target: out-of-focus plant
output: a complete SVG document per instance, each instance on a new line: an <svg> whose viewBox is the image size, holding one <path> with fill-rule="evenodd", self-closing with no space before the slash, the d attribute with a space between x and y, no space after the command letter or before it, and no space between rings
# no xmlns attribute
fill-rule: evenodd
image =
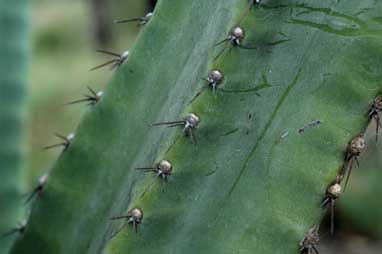
<svg viewBox="0 0 382 254"><path fill-rule="evenodd" d="M0 144L0 249L0 253L3 254L7 253L12 242L17 235L17 224L22 223L21 219L22 211L21 207L22 199L21 200L23 170L25 167L25 157L26 137L25 133L26 113L26 93L27 69L29 42L29 38L28 1L24 0L7 1L3 0L0 3Z"/></svg>

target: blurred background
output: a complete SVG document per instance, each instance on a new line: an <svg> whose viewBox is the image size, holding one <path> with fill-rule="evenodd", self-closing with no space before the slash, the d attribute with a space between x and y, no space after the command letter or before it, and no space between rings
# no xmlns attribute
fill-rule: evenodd
<svg viewBox="0 0 382 254"><path fill-rule="evenodd" d="M105 49L121 53L132 46L140 28L134 23L113 25L113 19L141 17L154 8L156 0L70 0L66 1L52 0L31 0L31 25L32 49L29 68L28 101L28 149L25 191L32 189L36 184L38 178L51 167L61 149L43 150L44 146L56 143L58 141L52 134L56 132L65 136L76 129L82 115L87 109L86 104L80 104L65 106L65 103L78 99L84 94L88 93L86 86L90 86L95 90L102 90L109 80L111 73L107 67L94 71L88 71L93 67L108 60L108 57L95 52L96 49ZM362 156L360 168L355 167L346 193L339 200L336 207L336 233L334 237L329 235L329 216L326 217L322 233L322 243L319 247L321 253L382 253L382 203L381 199L382 189L380 182L382 178L382 144L375 145L374 136L375 126L370 126L367 136L368 143L372 144Z"/></svg>

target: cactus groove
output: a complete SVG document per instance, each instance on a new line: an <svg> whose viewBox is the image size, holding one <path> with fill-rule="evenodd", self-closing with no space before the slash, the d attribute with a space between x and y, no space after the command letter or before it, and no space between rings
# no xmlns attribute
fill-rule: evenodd
<svg viewBox="0 0 382 254"><path fill-rule="evenodd" d="M44 191L35 202L26 230L14 246L12 253L80 253L119 253L298 253L300 242L311 228L319 223L324 213L321 206L327 188L334 180L344 162L343 154L349 141L363 131L369 120L367 113L371 102L380 91L382 48L381 18L382 4L371 0L326 1L263 1L247 11L248 1L228 0L213 1L197 0L168 1L161 0L130 52L128 60L116 69L114 75L101 100L89 110L76 132L76 137L54 166ZM149 125L184 118L191 112L196 113L201 120L196 130L197 142L193 146L181 129L157 128ZM152 175L142 174L134 169L164 159L171 161L174 170L166 183L154 180ZM244 44L256 50L231 46L214 61L220 49L214 46L238 24L245 32ZM111 236L126 222L109 220L138 207L145 215L139 222L138 234L130 224L110 240ZM221 70L225 81L216 88L216 95L209 86L196 98L211 70ZM300 135L299 129L317 119L323 123Z"/></svg>

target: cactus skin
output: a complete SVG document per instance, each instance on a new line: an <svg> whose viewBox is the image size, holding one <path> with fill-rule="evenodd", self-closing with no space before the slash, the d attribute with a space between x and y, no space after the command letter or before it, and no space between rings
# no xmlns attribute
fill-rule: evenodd
<svg viewBox="0 0 382 254"><path fill-rule="evenodd" d="M28 56L28 24L27 1L23 0L8 1L0 0L0 117L0 138L1 142L0 153L0 254L7 253L16 235L12 235L5 237L1 236L9 231L20 223L22 213L21 194L22 172L24 168L25 154L25 131L24 126L26 115L25 109L26 89L27 60Z"/></svg>
<svg viewBox="0 0 382 254"><path fill-rule="evenodd" d="M240 18L247 5L248 1L226 0L215 1L195 0L170 1L162 0L158 4L151 20L143 29L126 63L117 70L99 103L90 109L76 132L76 138L67 151L63 152L51 172L45 191L35 203L25 233L16 243L11 253L101 253L105 246L108 253L298 253L299 243L309 229L320 222L324 211L320 206L327 187L334 179L343 162L343 153L349 140L363 130L367 123L368 102L376 96L381 76L380 63L382 48L381 26L377 18L382 8L382 4L371 0L342 2L324 1L269 1L251 11L241 25L247 32L245 43L256 46L257 51L233 48L213 63L214 56L218 51L213 45L222 40ZM198 142L193 146L180 129L148 126L153 123L180 119L190 112L195 112L202 118L196 133ZM108 219L125 214L133 207L141 208L145 215L136 236L133 228L128 227L109 242L110 235L122 224ZM152 165L163 158L173 163L173 172L165 186L151 175L138 172L133 168ZM224 72L225 78L223 90L217 89L216 98L208 88L193 103L188 103L204 84L199 79L208 76L208 71L216 68ZM299 134L298 129L315 119L321 120L322 124ZM290 134L280 138L286 130Z"/></svg>

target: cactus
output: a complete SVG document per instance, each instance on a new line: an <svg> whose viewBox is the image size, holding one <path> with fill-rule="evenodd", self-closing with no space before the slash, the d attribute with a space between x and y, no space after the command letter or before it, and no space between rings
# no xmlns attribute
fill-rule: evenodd
<svg viewBox="0 0 382 254"><path fill-rule="evenodd" d="M327 187L344 176L344 166L355 157L344 157L349 141L363 132L370 120L367 114L370 104L380 91L382 46L380 14L382 4L370 0L338 2L330 1L263 1L231 0L209 1L175 1L163 0L158 2L153 15L144 26L126 61L115 68L113 77L101 99L92 105L76 131L76 136L65 148L50 172L48 180L37 196L25 231L16 242L11 253L147 253L295 253L315 250L317 239L309 240L309 232L319 224L325 211L321 206ZM123 217L126 221L112 220Z"/></svg>
<svg viewBox="0 0 382 254"><path fill-rule="evenodd" d="M22 187L21 182L22 172L25 166L23 162L25 158L25 134L24 130L25 116L26 78L27 58L28 54L27 47L27 28L27 10L26 1L15 0L17 1L0 1L0 106L0 138L1 142L0 155L0 254L7 253L14 238L12 228L17 226L21 219L22 213L20 196Z"/></svg>

